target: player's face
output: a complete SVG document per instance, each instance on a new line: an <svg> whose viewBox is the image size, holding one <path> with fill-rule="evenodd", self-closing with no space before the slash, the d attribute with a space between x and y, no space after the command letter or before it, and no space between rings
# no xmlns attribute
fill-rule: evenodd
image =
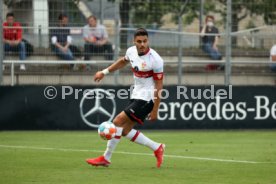
<svg viewBox="0 0 276 184"><path fill-rule="evenodd" d="M148 38L147 36L136 36L134 39L134 43L138 51L138 53L143 53L147 51L149 47L149 43Z"/></svg>
<svg viewBox="0 0 276 184"><path fill-rule="evenodd" d="M8 16L7 18L7 22L10 26L11 25L14 23L14 17L12 16Z"/></svg>

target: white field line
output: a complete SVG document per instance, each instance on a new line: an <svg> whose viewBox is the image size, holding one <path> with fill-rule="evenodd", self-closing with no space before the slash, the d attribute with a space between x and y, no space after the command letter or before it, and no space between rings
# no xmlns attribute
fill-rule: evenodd
<svg viewBox="0 0 276 184"><path fill-rule="evenodd" d="M224 162L237 163L256 164L276 164L276 162L261 162L255 161L237 160L221 159L215 158L197 157L188 156L176 155L164 155L164 157L171 158L178 158L183 159L198 160L211 161ZM57 148L43 147L25 146L7 145L0 145L0 148L20 149L42 150L55 151L74 152L88 152L103 153L104 151L99 150L95 150L77 149ZM144 153L126 152L122 151L113 152L116 154L135 155L148 156L153 156L153 154Z"/></svg>

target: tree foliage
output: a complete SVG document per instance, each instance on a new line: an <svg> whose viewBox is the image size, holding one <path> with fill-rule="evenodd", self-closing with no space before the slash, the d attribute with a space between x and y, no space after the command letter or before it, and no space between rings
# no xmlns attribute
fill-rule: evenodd
<svg viewBox="0 0 276 184"><path fill-rule="evenodd" d="M232 0L232 15L231 13L232 19L232 24L231 31L236 33L239 29L239 23L244 19L249 16L257 15L262 16L265 23L266 24L271 25L276 23L276 4L275 0L246 0L248 1L242 0ZM219 4L220 3L223 8L220 9L216 11L216 12L221 14L225 22L226 18L227 0L218 0ZM232 40L232 45L236 45L237 41L237 37L233 37ZM253 20L249 20L248 24L251 24L250 27L255 27Z"/></svg>
<svg viewBox="0 0 276 184"><path fill-rule="evenodd" d="M133 26L136 27L144 27L149 28L154 24L158 26L163 26L162 18L164 15L171 14L173 15L171 21L177 23L179 16L183 16L183 23L187 25L192 23L196 18L199 18L200 10L200 0L176 0L172 1L164 0L107 0L111 2L116 1L120 3L120 15L122 26L125 27ZM276 0L232 0L232 32L239 31L239 22L248 16L257 15L262 16L265 23L269 25L276 24ZM226 19L226 8L227 0L205 0L203 7L204 13L206 16L209 12L218 13L222 18L224 23ZM133 25L129 25L130 22ZM236 42L234 38L233 42Z"/></svg>
<svg viewBox="0 0 276 184"><path fill-rule="evenodd" d="M276 22L276 1L274 0L249 0L245 1L241 0L232 0L232 21L234 25L236 25L242 20L248 16L258 15L263 17L264 22L269 25L275 24ZM218 1L221 5L223 7L221 10L217 10L217 12L221 14L224 17L226 17L226 0L218 0Z"/></svg>

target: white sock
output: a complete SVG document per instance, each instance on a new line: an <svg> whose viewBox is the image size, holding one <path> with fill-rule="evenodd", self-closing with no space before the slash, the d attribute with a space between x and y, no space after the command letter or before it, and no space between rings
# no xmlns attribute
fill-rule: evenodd
<svg viewBox="0 0 276 184"><path fill-rule="evenodd" d="M110 162L111 160L112 153L115 149L117 145L120 141L121 136L122 134L123 128L121 127L116 127L117 131L116 132L115 137L107 142L107 147L104 153L104 158L108 161Z"/></svg>
<svg viewBox="0 0 276 184"><path fill-rule="evenodd" d="M156 142L152 140L147 137L142 133L141 132L134 129L132 129L125 137L133 142L143 145L147 146L148 147L154 151L158 149L161 144Z"/></svg>

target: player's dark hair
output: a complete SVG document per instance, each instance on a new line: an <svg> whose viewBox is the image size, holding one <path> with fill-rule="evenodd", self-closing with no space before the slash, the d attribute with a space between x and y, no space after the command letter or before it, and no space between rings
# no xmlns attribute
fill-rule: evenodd
<svg viewBox="0 0 276 184"><path fill-rule="evenodd" d="M134 34L134 38L138 36L147 36L148 38L148 33L146 29L142 28L138 28L135 32Z"/></svg>
<svg viewBox="0 0 276 184"><path fill-rule="evenodd" d="M6 18L9 17L14 17L14 13L10 12L6 14Z"/></svg>
<svg viewBox="0 0 276 184"><path fill-rule="evenodd" d="M58 20L62 20L64 18L68 18L68 17L65 13L61 13L58 17Z"/></svg>

